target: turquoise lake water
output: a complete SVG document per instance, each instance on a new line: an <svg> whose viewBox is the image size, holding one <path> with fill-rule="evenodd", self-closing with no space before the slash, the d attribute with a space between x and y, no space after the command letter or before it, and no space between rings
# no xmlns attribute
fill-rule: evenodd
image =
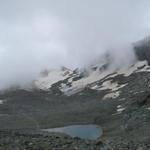
<svg viewBox="0 0 150 150"><path fill-rule="evenodd" d="M71 136L72 137L78 137L84 139L96 140L96 139L102 135L102 130L100 126L96 125L71 125L73 126L68 126L57 128L47 129L43 129L44 131L53 132L64 133Z"/></svg>

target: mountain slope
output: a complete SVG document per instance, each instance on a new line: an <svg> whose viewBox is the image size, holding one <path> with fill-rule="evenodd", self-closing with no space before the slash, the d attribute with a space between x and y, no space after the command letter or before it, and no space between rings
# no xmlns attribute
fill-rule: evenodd
<svg viewBox="0 0 150 150"><path fill-rule="evenodd" d="M88 73L77 71L79 72L68 70L63 71L58 69L59 70L52 70L48 72L47 76L38 78L34 83L36 88L39 89L53 91L55 88L55 92L57 89L57 91L67 95L71 95L79 92L88 87L90 89L99 91L109 89L107 90L112 90L113 93L121 88L125 87L127 84L128 83L122 84L118 84L118 81L113 82L113 78L114 78L121 75L125 78L133 74L141 72L150 72L150 65L149 67L147 61L137 61L136 63L127 68L116 69L116 70L110 68L101 70L102 66L95 66L93 70L93 68L89 68Z"/></svg>
<svg viewBox="0 0 150 150"><path fill-rule="evenodd" d="M149 64L150 60L149 53L150 55L150 45L149 38L148 38L135 44L135 48L134 50L136 55L138 59L135 63L130 65L129 67L124 66L121 68L115 68L110 65L111 63L110 59L108 54L104 55L101 62L90 66L90 67L83 69L69 70L71 69L65 68L61 69L49 70L45 76L40 77L34 81L34 87L37 89L45 90L50 91L56 94L64 94L69 96L70 95L75 94L87 88L100 91L105 89L112 90L112 97L116 97L120 93L114 91L119 91L119 89L124 87L128 84L127 83L123 84L118 84L118 81L113 82L112 78L114 78L121 75L125 77L127 77L133 74L141 72L150 72L150 68Z"/></svg>
<svg viewBox="0 0 150 150"><path fill-rule="evenodd" d="M137 149L145 150L149 149L150 142L150 74L149 58L145 57L150 52L150 48L147 48L143 54L142 48L135 48L138 59L132 66L116 69L109 68L109 63L96 63L88 68L79 70L80 69L72 70L65 68L50 70L45 70L38 79L34 80L34 87L32 91L28 91L19 89L12 91L7 91L0 94L0 130L13 129L34 129L38 130L48 128L58 127L77 124L96 124L101 126L103 130L103 136L100 138L112 147L112 148L117 150L126 149L132 150ZM136 46L143 47L142 42Z"/></svg>

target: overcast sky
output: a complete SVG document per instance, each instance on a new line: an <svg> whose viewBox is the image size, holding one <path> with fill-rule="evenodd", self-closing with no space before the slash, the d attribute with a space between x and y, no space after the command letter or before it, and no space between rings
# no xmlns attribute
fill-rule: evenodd
<svg viewBox="0 0 150 150"><path fill-rule="evenodd" d="M125 62L128 58L132 60L133 53L131 51L130 44L145 37L150 35L150 0L2 0L0 2L0 71L1 69L0 78L0 88L6 87L15 83L23 83L23 84L32 79L42 70L46 68L54 68L60 66L65 66L74 68L77 67L82 67L89 63L108 50L112 51L117 63Z"/></svg>

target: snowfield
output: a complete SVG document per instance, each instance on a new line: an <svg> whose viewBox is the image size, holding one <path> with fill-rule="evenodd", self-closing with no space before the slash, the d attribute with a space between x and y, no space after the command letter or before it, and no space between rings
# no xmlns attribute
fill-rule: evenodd
<svg viewBox="0 0 150 150"><path fill-rule="evenodd" d="M110 89L112 92L105 96L104 99L107 98L112 97L110 98L115 98L119 96L119 89L120 89L126 86L128 84L124 84L120 85L116 82L114 82L111 80L109 79L119 75L123 75L123 76L127 77L134 73L143 72L150 72L150 68L147 63L147 61L137 61L136 63L127 68L116 69L108 68L103 70L99 69L103 66L101 65L97 66L95 70L89 69L87 70L89 71L88 76L82 76L82 77L75 80L73 79L80 76L80 73L77 73L72 70L66 68L64 69L57 69L49 70L47 76L41 76L34 81L34 85L37 89L46 90L46 91L51 89L52 85L56 83L61 82L59 86L59 90L65 94L67 95L71 95L76 93L88 86L90 88L94 90L100 90L98 91ZM98 85L97 82L103 80L104 79L106 80L101 84L103 85ZM64 82L62 81L67 80Z"/></svg>

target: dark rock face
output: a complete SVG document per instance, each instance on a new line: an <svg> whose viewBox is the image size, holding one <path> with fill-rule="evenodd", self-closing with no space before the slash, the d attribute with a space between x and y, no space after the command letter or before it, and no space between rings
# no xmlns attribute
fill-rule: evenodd
<svg viewBox="0 0 150 150"><path fill-rule="evenodd" d="M145 39L139 42L140 43L135 44L134 49L136 55L139 61L140 60L147 60L149 65L150 65L150 39Z"/></svg>
<svg viewBox="0 0 150 150"><path fill-rule="evenodd" d="M137 103L140 105L138 106L143 106L148 104L149 102L150 104L150 93L146 92L143 93L143 97L141 97L138 101L137 99Z"/></svg>

